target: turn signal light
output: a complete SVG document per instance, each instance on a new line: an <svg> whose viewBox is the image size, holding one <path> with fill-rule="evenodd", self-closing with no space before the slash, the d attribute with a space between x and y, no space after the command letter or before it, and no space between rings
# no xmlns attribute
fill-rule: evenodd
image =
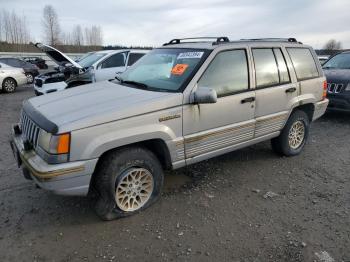
<svg viewBox="0 0 350 262"><path fill-rule="evenodd" d="M57 148L57 153L60 154L65 154L69 153L70 139L70 134L69 133L65 134L59 135L58 139Z"/></svg>

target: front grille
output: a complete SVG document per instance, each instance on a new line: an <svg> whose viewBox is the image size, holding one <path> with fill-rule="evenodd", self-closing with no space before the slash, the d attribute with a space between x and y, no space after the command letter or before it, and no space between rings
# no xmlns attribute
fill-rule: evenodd
<svg viewBox="0 0 350 262"><path fill-rule="evenodd" d="M21 116L20 125L22 132L22 137L24 141L28 141L33 147L34 148L36 148L38 141L39 134L40 130L40 127L38 126L28 117L24 111L22 111Z"/></svg>
<svg viewBox="0 0 350 262"><path fill-rule="evenodd" d="M42 87L43 83L44 82L40 79L35 79L35 85L38 87Z"/></svg>
<svg viewBox="0 0 350 262"><path fill-rule="evenodd" d="M344 85L340 83L328 83L328 93L332 94L335 93L335 94L340 93L343 91L344 87Z"/></svg>

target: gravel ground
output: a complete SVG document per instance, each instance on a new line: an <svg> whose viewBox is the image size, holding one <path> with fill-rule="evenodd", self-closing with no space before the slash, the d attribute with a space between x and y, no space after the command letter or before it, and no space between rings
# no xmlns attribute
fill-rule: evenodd
<svg viewBox="0 0 350 262"><path fill-rule="evenodd" d="M32 87L20 87L15 94L0 94L0 261L328 261L350 261L350 158L349 136L350 132L350 114L329 113L313 124L308 144L301 155L293 158L281 158L273 153L268 142L263 143L241 150L170 173L166 177L166 186L161 200L147 210L135 216L110 222L101 222L93 212L87 198L56 196L37 188L29 181L25 180L16 166L9 144L11 124L18 121L21 104L24 99L33 96Z"/></svg>

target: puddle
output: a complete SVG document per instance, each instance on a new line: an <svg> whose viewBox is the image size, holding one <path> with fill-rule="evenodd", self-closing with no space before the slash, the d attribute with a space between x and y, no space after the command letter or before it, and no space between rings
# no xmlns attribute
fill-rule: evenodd
<svg viewBox="0 0 350 262"><path fill-rule="evenodd" d="M177 192L182 190L184 186L190 183L192 183L192 181L191 177L188 176L183 174L169 174L164 177L164 183L163 192L166 193L172 193Z"/></svg>

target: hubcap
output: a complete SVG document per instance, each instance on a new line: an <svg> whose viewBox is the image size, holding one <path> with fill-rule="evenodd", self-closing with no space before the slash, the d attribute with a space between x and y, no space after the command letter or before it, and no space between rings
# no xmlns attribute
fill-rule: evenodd
<svg viewBox="0 0 350 262"><path fill-rule="evenodd" d="M294 123L293 124L289 132L289 145L292 149L296 149L300 147L302 144L304 140L305 132L305 127L303 122L299 120Z"/></svg>
<svg viewBox="0 0 350 262"><path fill-rule="evenodd" d="M14 91L15 87L15 83L11 80L9 79L5 81L4 86L6 91L10 92Z"/></svg>
<svg viewBox="0 0 350 262"><path fill-rule="evenodd" d="M27 81L28 83L32 83L33 81L33 76L31 74L27 74L26 77L27 77Z"/></svg>
<svg viewBox="0 0 350 262"><path fill-rule="evenodd" d="M115 199L117 205L121 210L126 211L134 211L139 209L144 206L151 196L153 191L153 185L154 183L152 174L146 169L142 168L132 168L124 172L121 176L122 178L116 186Z"/></svg>

